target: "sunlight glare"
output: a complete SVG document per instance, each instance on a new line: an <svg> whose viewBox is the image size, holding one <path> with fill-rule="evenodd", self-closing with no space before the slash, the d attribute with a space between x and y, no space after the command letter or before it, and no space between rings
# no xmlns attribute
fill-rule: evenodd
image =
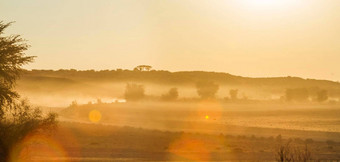
<svg viewBox="0 0 340 162"><path fill-rule="evenodd" d="M97 110L93 110L89 113L89 117L90 121L95 123L100 121L101 117L101 113Z"/></svg>
<svg viewBox="0 0 340 162"><path fill-rule="evenodd" d="M47 157L56 157L65 158L64 162L68 162L68 160L66 160L68 156L67 152L65 150L60 144L59 142L54 139L42 134L29 134L20 142L12 148L10 152L9 161L21 162L25 162L29 161L31 160L27 160L35 157L37 152L43 152L46 158Z"/></svg>
<svg viewBox="0 0 340 162"><path fill-rule="evenodd" d="M249 7L253 9L265 9L267 8L276 9L288 7L294 4L295 3L297 3L297 1L291 0L242 0L238 2L241 2L243 6L244 5Z"/></svg>

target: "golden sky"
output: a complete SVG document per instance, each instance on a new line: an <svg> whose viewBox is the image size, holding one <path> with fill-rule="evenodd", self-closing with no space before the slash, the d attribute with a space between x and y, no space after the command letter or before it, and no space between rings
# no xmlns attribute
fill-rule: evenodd
<svg viewBox="0 0 340 162"><path fill-rule="evenodd" d="M123 68L131 69L137 65L142 64L152 65L156 69L160 69L173 71L196 70L226 72L237 75L255 77L289 76L298 76L306 78L330 79L340 81L340 0L195 0L54 0L0 0L0 20L17 22L7 30L6 34L21 34L32 46L26 54L38 56L35 62L27 66L28 69L93 69L97 70Z"/></svg>

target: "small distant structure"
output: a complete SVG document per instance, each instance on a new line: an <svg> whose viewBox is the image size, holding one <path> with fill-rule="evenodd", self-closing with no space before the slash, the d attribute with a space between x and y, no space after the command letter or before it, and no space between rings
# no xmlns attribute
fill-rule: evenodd
<svg viewBox="0 0 340 162"><path fill-rule="evenodd" d="M135 70L133 71L150 71L152 68L152 66L146 65L139 65L133 69Z"/></svg>

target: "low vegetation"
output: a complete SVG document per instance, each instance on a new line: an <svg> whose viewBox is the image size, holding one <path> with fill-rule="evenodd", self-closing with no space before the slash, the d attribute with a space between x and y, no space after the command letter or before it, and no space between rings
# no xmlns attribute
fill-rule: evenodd
<svg viewBox="0 0 340 162"><path fill-rule="evenodd" d="M285 143L287 144L281 144L278 148L276 154L276 161L281 162L307 162L312 160L312 155L306 143L304 147L294 146L292 145L292 141L289 141Z"/></svg>

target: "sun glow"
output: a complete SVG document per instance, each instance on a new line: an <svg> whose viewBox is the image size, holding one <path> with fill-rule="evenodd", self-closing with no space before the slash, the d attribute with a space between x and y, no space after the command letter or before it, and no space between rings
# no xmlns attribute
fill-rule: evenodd
<svg viewBox="0 0 340 162"><path fill-rule="evenodd" d="M29 134L19 143L13 147L11 151L10 152L10 156L9 161L21 162L25 162L30 161L38 157L36 156L43 152L45 158L46 157L54 157L65 158L64 162L68 162L67 158L68 156L67 152L64 149L60 144L59 142L54 139L42 134Z"/></svg>
<svg viewBox="0 0 340 162"><path fill-rule="evenodd" d="M101 114L98 110L92 110L89 114L89 118L91 122L96 123L100 121L102 115Z"/></svg>
<svg viewBox="0 0 340 162"><path fill-rule="evenodd" d="M298 3L296 0L240 0L242 1L237 1L239 2L246 6L250 7L254 9L276 9L290 7L290 6L295 4Z"/></svg>

